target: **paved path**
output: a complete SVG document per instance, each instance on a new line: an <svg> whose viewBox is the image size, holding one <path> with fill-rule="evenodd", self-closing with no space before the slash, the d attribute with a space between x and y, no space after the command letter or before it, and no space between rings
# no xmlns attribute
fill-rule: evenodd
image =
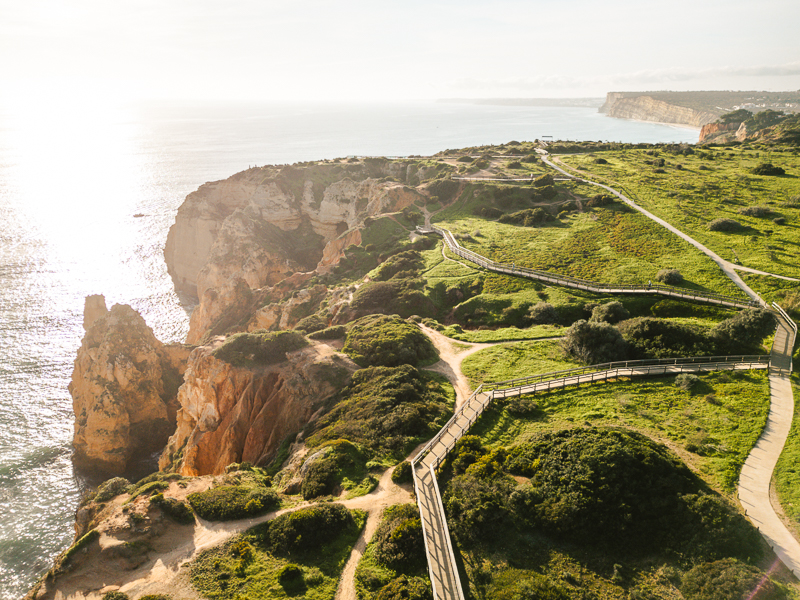
<svg viewBox="0 0 800 600"><path fill-rule="evenodd" d="M646 210L610 186L575 176L558 166L548 159L545 153L541 157L544 162L554 169L570 177L575 180L602 188L614 195L633 208L694 246L713 260L734 283L752 299L764 305L764 301L742 280L730 262L723 259L718 255L703 245L675 227Z"/></svg>
<svg viewBox="0 0 800 600"><path fill-rule="evenodd" d="M791 366L791 355L795 340L796 332L789 322L780 315L772 355L772 366L770 377L770 409L764 431L746 460L741 472L737 490L739 499L749 518L785 565L800 579L800 544L791 534L777 515L770 501L770 485L773 472L790 431L794 413L794 399L790 380Z"/></svg>

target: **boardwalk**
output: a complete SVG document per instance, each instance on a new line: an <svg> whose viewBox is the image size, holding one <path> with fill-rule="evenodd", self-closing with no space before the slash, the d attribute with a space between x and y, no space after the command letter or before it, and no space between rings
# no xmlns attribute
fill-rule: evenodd
<svg viewBox="0 0 800 600"><path fill-rule="evenodd" d="M594 383L625 377L649 376L728 369L768 369L769 356L746 356L742 357L719 357L719 360L705 361L672 359L659 361L631 361L605 370L578 369L501 383L512 385L486 384L496 389L486 390L481 386L412 462L416 495L423 527L425 545L434 596L435 600L464 600L464 596L434 470L444 459L455 444L470 428L494 398L540 393L569 386Z"/></svg>
<svg viewBox="0 0 800 600"><path fill-rule="evenodd" d="M770 376L770 410L764 431L748 457L741 471L738 486L739 499L750 521L755 525L783 563L800 579L800 545L780 520L770 502L770 483L773 471L790 432L794 410L794 404L790 376L792 366L791 353L795 343L796 326L781 314L773 346L772 365Z"/></svg>

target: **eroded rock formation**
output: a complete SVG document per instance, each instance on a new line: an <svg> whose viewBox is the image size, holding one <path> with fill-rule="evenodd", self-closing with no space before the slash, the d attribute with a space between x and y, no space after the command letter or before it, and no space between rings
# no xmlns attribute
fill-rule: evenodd
<svg viewBox="0 0 800 600"><path fill-rule="evenodd" d="M376 176L390 175L406 178L409 169L387 161L354 165L316 165L307 169L295 167L251 169L223 181L206 184L189 196L180 208L167 240L165 255L169 271L179 289L196 295L201 302L192 315L188 343L199 343L207 333L220 333L219 320L239 312L253 300L249 292L272 286L298 272L325 272L340 259L348 245L361 243L360 229L366 217L402 209L420 198L419 192L399 182L378 180Z"/></svg>
<svg viewBox="0 0 800 600"><path fill-rule="evenodd" d="M73 444L75 452L74 459L77 464L114 473L123 472L132 459L160 449L174 430L177 407L176 395L189 350L180 346L168 347L157 340L140 315L128 305L115 305L108 311L102 296L89 296L86 303L84 321L87 330L76 358L69 390L72 396L75 421Z"/></svg>
<svg viewBox="0 0 800 600"><path fill-rule="evenodd" d="M221 474L231 462L264 463L271 459L286 436L300 431L322 405L343 386L356 365L324 344L316 344L288 354L286 362L259 368L236 367L214 356L217 343L199 347L192 352L185 375L185 382L178 394L179 408L176 431L169 440L159 462L159 468L173 470L184 475Z"/></svg>
<svg viewBox="0 0 800 600"><path fill-rule="evenodd" d="M609 92L605 103L599 110L613 117L685 125L699 128L716 120L718 115L707 111L703 111L673 104L653 98L645 93L637 94L618 92Z"/></svg>

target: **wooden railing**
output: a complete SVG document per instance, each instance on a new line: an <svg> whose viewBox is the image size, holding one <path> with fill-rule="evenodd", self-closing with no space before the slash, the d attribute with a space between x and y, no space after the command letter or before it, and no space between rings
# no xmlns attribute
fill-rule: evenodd
<svg viewBox="0 0 800 600"><path fill-rule="evenodd" d="M759 306L758 301L715 293L650 283L646 285L620 284L609 284L537 270L505 263L498 263L462 247L449 230L432 225L428 228L424 227L417 228L420 233L436 233L442 237L451 252L482 267L495 272L529 278L556 285L598 293L623 294L654 294L731 307L744 308Z"/></svg>

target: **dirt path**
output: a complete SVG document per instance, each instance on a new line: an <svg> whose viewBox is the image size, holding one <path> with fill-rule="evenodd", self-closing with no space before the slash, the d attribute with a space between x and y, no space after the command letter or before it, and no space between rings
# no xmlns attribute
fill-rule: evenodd
<svg viewBox="0 0 800 600"><path fill-rule="evenodd" d="M456 411L469 397L473 391L466 377L461 370L461 364L464 358L481 350L496 344L497 343L469 343L450 339L426 325L420 324L421 329L431 339L439 354L440 360L426 369L445 375L456 391ZM462 344L470 347L462 349L455 348L453 344Z"/></svg>

